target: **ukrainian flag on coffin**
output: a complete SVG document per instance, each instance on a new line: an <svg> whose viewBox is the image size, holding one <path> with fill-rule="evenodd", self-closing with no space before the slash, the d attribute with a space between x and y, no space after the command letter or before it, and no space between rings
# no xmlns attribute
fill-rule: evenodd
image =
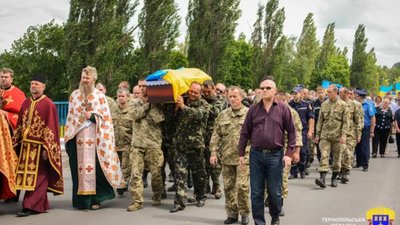
<svg viewBox="0 0 400 225"><path fill-rule="evenodd" d="M212 78L200 69L194 68L183 68L176 70L170 70L172 69L162 70L158 71L150 75L145 80L149 82L153 81L162 80L172 85L173 91L173 96L176 102L177 97L183 94L188 91L191 83L193 82L197 82L202 84L205 80L212 80Z"/></svg>
<svg viewBox="0 0 400 225"><path fill-rule="evenodd" d="M391 86L382 86L380 87L379 96L384 97L387 92L391 92L393 88L393 85L389 85Z"/></svg>

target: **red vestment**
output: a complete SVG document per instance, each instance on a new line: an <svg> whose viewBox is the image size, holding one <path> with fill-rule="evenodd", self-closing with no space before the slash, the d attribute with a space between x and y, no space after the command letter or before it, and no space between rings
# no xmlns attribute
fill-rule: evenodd
<svg viewBox="0 0 400 225"><path fill-rule="evenodd" d="M2 100L2 106L0 106L3 110L7 112L7 120L12 129L15 130L16 128L17 123L18 119L18 115L22 104L26 98L24 93L18 88L14 86L10 86L12 87L6 90L0 90L0 97Z"/></svg>
<svg viewBox="0 0 400 225"><path fill-rule="evenodd" d="M18 153L19 157L16 175L16 188L19 190L25 190L26 192L23 203L23 207L38 212L44 212L48 209L47 190L56 194L63 194L62 160L59 133L58 116L56 108L53 102L47 97L43 95L39 99L35 100L31 98L25 100L20 111L17 128L13 137L14 148Z"/></svg>

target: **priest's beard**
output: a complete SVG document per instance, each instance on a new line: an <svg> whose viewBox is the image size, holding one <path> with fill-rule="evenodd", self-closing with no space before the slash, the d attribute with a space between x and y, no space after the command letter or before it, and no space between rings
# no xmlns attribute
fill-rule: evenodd
<svg viewBox="0 0 400 225"><path fill-rule="evenodd" d="M94 85L91 85L87 83L83 82L81 82L79 86L79 89L82 94L86 97L90 94L93 93L94 89Z"/></svg>

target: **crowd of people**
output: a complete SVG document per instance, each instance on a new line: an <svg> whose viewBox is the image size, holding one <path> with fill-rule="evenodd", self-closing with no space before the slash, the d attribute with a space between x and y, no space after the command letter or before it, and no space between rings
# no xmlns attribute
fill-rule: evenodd
<svg viewBox="0 0 400 225"><path fill-rule="evenodd" d="M96 84L97 74L96 68L89 66L82 70L79 88L71 94L65 128L65 145L72 177L72 206L80 210L97 210L101 208L101 202L115 198L116 193L122 195L129 190L132 200L126 211L136 211L143 208L144 190L148 185L147 174L151 173L152 206L160 206L168 191L175 191L174 204L169 212L174 213L184 210L188 202L195 203L196 207L205 206L208 193L218 199L225 195L226 224L237 223L241 218L241 224L249 224L250 211L255 224L266 224L263 208L268 207L272 225L280 224L279 216L284 216L283 204L288 195L288 180L304 178L310 174L310 165L317 159L319 163L318 171L320 175L314 183L322 188L327 188L326 177L331 170L330 186L337 187L339 182L345 184L349 182L351 169L361 167L363 171L368 172L370 156L377 157L378 149L381 157L385 157L388 140L395 134L400 158L400 112L399 108L400 95L394 99L390 92L380 99L369 97L367 91L331 85L326 89L318 87L314 92L299 84L289 93L278 91L272 77L266 77L255 90L246 92L238 86L229 86L208 80L202 83L192 82L186 94L177 97L173 103L152 103L148 101L146 80L140 80L130 93L130 84L125 81L120 83L116 100L106 95L106 87L100 83ZM10 202L18 201L20 191L25 191L21 210L16 215L22 217L45 212L50 208L46 193L63 194L64 188L58 118L55 105L44 93L46 86L46 77L42 74L35 74L30 83L30 95L27 99L24 93L12 84L14 74L10 68L2 68L0 72L0 199ZM194 187L193 195L189 196L186 189ZM166 188L166 180L173 181L173 186ZM369 146L372 137L372 154ZM165 172L168 164L170 173Z"/></svg>

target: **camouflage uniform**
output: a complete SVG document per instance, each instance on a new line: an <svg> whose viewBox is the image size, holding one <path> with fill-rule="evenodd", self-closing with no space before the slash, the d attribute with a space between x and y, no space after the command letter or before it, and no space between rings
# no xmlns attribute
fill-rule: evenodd
<svg viewBox="0 0 400 225"><path fill-rule="evenodd" d="M160 123L164 120L164 115L159 106L153 104L145 103L141 100L138 100L134 107L134 116L133 133L131 159L134 166L132 167L131 193L133 201L132 205L134 206L141 207L143 203L143 185L142 176L145 164L147 164L152 175L151 178L151 183L153 194L153 202L160 202L161 196L164 189L161 174L161 169L164 160L162 151L161 150L162 135Z"/></svg>
<svg viewBox="0 0 400 225"><path fill-rule="evenodd" d="M240 131L249 108L242 106L241 110L233 110L231 107L225 110L216 118L213 132L210 144L211 156L220 156L222 167L222 173L224 185L225 201L225 208L228 217L237 218L239 214L242 216L248 216L250 212L249 193L249 153L250 149L246 148L245 158L246 164L244 167L239 166L239 161L238 142L240 135Z"/></svg>
<svg viewBox="0 0 400 225"><path fill-rule="evenodd" d="M129 106L121 110L119 107L114 107L111 112L113 122L115 139L115 144L118 155L120 159L122 172L125 180L128 185L131 173L131 165L130 157L132 137L133 115L133 108Z"/></svg>
<svg viewBox="0 0 400 225"><path fill-rule="evenodd" d="M163 180L164 185L165 183L166 177L165 170L166 162L168 163L172 176L175 177L174 175L175 167L175 148L173 144L173 140L174 132L176 129L175 106L175 104L166 104L163 106L164 116L165 114L165 119L162 124L162 149L164 156L165 161L163 167L164 168L162 172Z"/></svg>
<svg viewBox="0 0 400 225"><path fill-rule="evenodd" d="M213 131L214 125L215 120L219 114L225 109L224 107L225 99L221 96L215 95L210 98L205 99L210 105L210 110L205 137L205 158L207 178L207 187L209 187L209 178L210 176L213 183L213 188L211 193L214 194L218 191L220 191L220 184L219 179L221 172L221 165L218 160L217 166L212 166L209 161L210 156L210 142Z"/></svg>
<svg viewBox="0 0 400 225"><path fill-rule="evenodd" d="M346 137L348 131L349 115L348 111L348 107L346 103L338 97L335 101L329 100L322 102L321 109L317 125L317 132L316 137L319 138L321 150L321 160L320 165L318 169L319 172L329 172L329 159L330 153L332 150L332 156L333 160L332 167L332 171L335 173L339 173L341 168L341 156L345 146L344 144L340 144L340 137Z"/></svg>
<svg viewBox="0 0 400 225"><path fill-rule="evenodd" d="M362 129L364 124L363 121L363 111L360 103L354 100L352 100L348 99L346 102L348 106L349 116L349 131L346 137L346 147L343 153L342 162L342 171L344 172L348 172L351 170L353 162L355 147L357 144L357 138L361 139Z"/></svg>
<svg viewBox="0 0 400 225"><path fill-rule="evenodd" d="M187 178L187 168L191 169L193 176L194 191L196 194L196 199L197 201L205 199L206 174L205 169L204 153L205 143L204 139L210 108L209 104L203 99L200 99L195 101L187 103L182 110L177 111L177 119L176 132L173 141L175 148L176 146L175 165L176 193L175 198L175 204L185 205L184 204L186 197L186 189L185 185Z"/></svg>
<svg viewBox="0 0 400 225"><path fill-rule="evenodd" d="M110 111L117 110L118 106L115 100L112 98L108 96L106 96L107 101Z"/></svg>
<svg viewBox="0 0 400 225"><path fill-rule="evenodd" d="M301 147L303 146L302 137L302 129L303 129L301 120L297 111L291 107L289 106L290 111L294 122L295 123L296 133L296 147ZM282 183L282 199L286 199L288 195L288 179L291 167L290 166L283 168ZM284 149L286 153L287 147L287 143L288 141L287 134L285 131L285 140L284 138L285 144ZM266 185L265 196L268 196L267 187L267 183Z"/></svg>

